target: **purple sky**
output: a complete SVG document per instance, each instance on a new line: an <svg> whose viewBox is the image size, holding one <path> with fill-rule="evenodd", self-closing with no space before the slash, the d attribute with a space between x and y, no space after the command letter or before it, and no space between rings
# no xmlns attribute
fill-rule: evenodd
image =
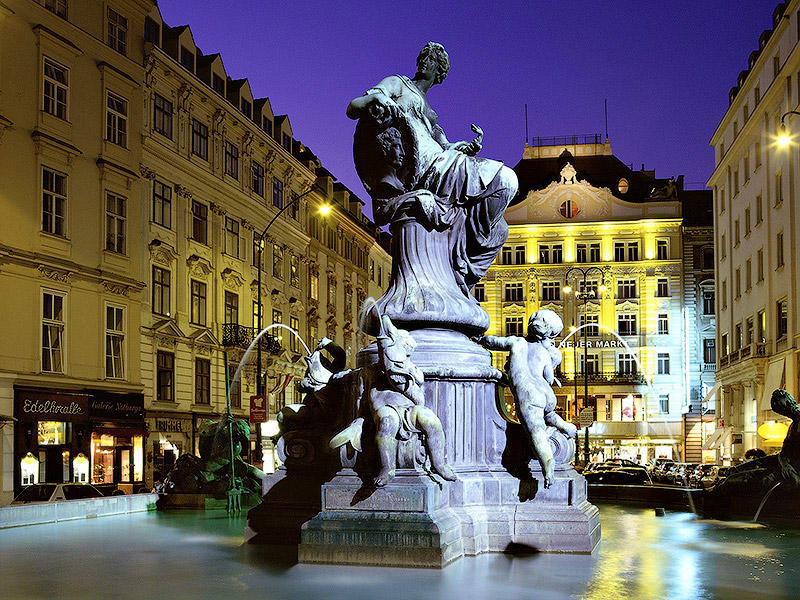
<svg viewBox="0 0 800 600"><path fill-rule="evenodd" d="M351 1L345 2L252 1L198 2L194 0L160 0L161 13L170 25L190 24L197 44L206 53L220 52L230 77L248 77L255 96L269 96L276 114L289 113L295 136L312 149L330 171L365 201L369 200L352 166L352 122L344 115L347 102L387 75L398 73L413 76L417 51L429 40L442 42L451 57L451 71L446 81L427 95L450 141L473 138L468 125L476 122L486 132L481 156L499 159L513 167L521 157L525 137L523 104L528 103L530 137L604 132L603 99L608 98L609 135L613 151L623 162L656 170L657 177L685 174L688 188L701 188L713 169L713 154L707 143L728 106L727 95L764 29L770 28L775 0L570 1L486 2Z"/></svg>

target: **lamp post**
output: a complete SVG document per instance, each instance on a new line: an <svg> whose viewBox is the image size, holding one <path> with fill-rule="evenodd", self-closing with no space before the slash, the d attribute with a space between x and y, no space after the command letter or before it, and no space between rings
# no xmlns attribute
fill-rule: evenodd
<svg viewBox="0 0 800 600"><path fill-rule="evenodd" d="M262 282L264 239L268 231L280 215L291 206L299 203L300 199L306 196L316 189L326 192L313 183L310 188L301 194L294 197L282 207L272 218L258 237L258 260L257 264L258 274L257 281L258 285L257 294L257 331L253 334L257 336L263 327ZM261 341L257 345L257 363L256 394L260 396L264 395L264 386L262 378L262 356ZM262 433L260 423L257 429L257 441L255 462L263 462L262 447ZM328 205L323 204L320 208L320 214L325 215L329 214L331 209ZM267 402L267 416L269 416L269 406Z"/></svg>
<svg viewBox="0 0 800 600"><path fill-rule="evenodd" d="M785 113L781 116L780 123L780 132L777 141L778 145L782 146L786 146L792 141L788 133L785 123L785 119L790 115L800 115L800 112L790 110Z"/></svg>
<svg viewBox="0 0 800 600"><path fill-rule="evenodd" d="M595 266L591 266L586 268L576 267L572 267L568 269L565 275L565 282L564 291L566 295L573 291L569 284L570 275L574 274L582 276L582 290L575 290L575 299L583 301L584 319L583 327L584 353L584 363L583 367L584 383L584 409L588 404L588 339L587 314L587 301L591 298L598 298L605 289L604 281L605 279L605 272L602 268ZM596 270L600 274L601 280L599 287L590 290L587 284L587 275ZM588 427L585 427L584 448L584 464L588 464L589 460L589 446ZM577 387L577 363L576 365L576 389ZM577 412L577 392L576 390L576 414Z"/></svg>

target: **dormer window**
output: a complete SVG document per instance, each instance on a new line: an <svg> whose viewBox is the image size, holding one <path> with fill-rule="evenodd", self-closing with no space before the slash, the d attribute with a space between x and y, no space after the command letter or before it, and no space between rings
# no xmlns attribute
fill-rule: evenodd
<svg viewBox="0 0 800 600"><path fill-rule="evenodd" d="M223 96L225 95L225 80L217 75L218 74L213 74L212 81L212 88L219 94Z"/></svg>
<svg viewBox="0 0 800 600"><path fill-rule="evenodd" d="M267 134L271 136L273 132L273 126L272 122L268 117L264 116L262 120L262 128Z"/></svg>
<svg viewBox="0 0 800 600"><path fill-rule="evenodd" d="M194 72L194 62L195 58L193 53L185 47L181 46L180 53L180 62L183 67L192 72Z"/></svg>
<svg viewBox="0 0 800 600"><path fill-rule="evenodd" d="M286 150L291 152L292 146L292 140L291 136L285 133L282 133L282 139L281 143L282 145Z"/></svg>
<svg viewBox="0 0 800 600"><path fill-rule="evenodd" d="M67 19L67 0L45 0L45 8L49 10L63 19Z"/></svg>
<svg viewBox="0 0 800 600"><path fill-rule="evenodd" d="M146 16L144 26L144 38L146 42L152 43L156 45L160 45L160 27L158 23L149 17Z"/></svg>
<svg viewBox="0 0 800 600"><path fill-rule="evenodd" d="M248 118L252 118L252 105L246 98L242 98L240 102L240 107L243 114Z"/></svg>

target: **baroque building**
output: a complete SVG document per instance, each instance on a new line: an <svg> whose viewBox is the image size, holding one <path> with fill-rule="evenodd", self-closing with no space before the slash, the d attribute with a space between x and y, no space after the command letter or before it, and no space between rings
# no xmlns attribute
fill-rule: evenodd
<svg viewBox="0 0 800 600"><path fill-rule="evenodd" d="M361 211L362 202L341 184L294 135L288 115L275 115L268 98L255 98L247 80L230 78L219 54L205 54L195 45L190 28L165 25L154 2L141 0L95 3L42 0L14 0L0 5L0 161L12 176L0 179L0 206L5 222L0 273L5 320L0 358L0 414L3 418L1 504L9 501L25 482L82 480L134 490L162 475L179 454L195 450L199 425L225 410L225 350L232 373L258 325L259 267L262 325L279 323L298 331L310 347L325 335L355 354L357 311L362 298L380 295L388 280L390 260L383 235ZM295 386L304 369L302 343L286 329L275 328L263 344L262 369L270 419L283 404L296 401ZM257 380L252 359L232 392L233 413L247 419ZM276 216L263 240L260 235Z"/></svg>
<svg viewBox="0 0 800 600"><path fill-rule="evenodd" d="M759 34L758 46L748 57L747 68L741 71L729 94L729 105L710 142L715 152L715 168L708 182L714 193L714 232L718 258L715 278L717 301L717 378L719 414L715 433L709 445L726 462L741 460L750 448L779 449L785 432L774 433L774 423L783 419L770 408L770 396L780 386L797 396L800 376L800 323L798 319L798 264L796 248L800 239L796 177L800 166L797 150L797 116L787 114L786 125L795 133L789 146L778 145L782 118L787 111L797 111L800 95L800 1L778 3L772 14L772 27Z"/></svg>
<svg viewBox="0 0 800 600"><path fill-rule="evenodd" d="M564 357L559 371L558 410L566 419L576 421L581 409L592 408L596 420L589 430L590 452L594 460L619 456L642 462L660 456L681 459L684 449L683 415L690 405L691 390L700 383L690 381L687 316L684 309L684 273L682 203L682 179L656 179L653 171L634 171L612 154L610 143L597 136L574 136L559 138L539 138L525 147L522 160L514 167L520 182L520 192L505 217L509 225L509 239L485 279L473 292L490 314L493 334L522 336L533 311L549 307L563 317L565 329L557 340ZM504 356L496 355L496 366L501 367Z"/></svg>

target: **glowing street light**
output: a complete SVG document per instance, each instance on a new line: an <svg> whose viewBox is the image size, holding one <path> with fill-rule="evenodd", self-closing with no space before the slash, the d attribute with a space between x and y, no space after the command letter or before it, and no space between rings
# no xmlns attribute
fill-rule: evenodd
<svg viewBox="0 0 800 600"><path fill-rule="evenodd" d="M563 289L564 293L567 294L571 293L572 289L569 285L563 287Z"/></svg>
<svg viewBox="0 0 800 600"><path fill-rule="evenodd" d="M328 215L330 213L331 209L329 205L325 204L324 204L319 207L319 213L324 216Z"/></svg>
<svg viewBox="0 0 800 600"><path fill-rule="evenodd" d="M777 144L782 147L788 146L791 142L791 137L785 123L785 119L790 115L800 115L800 112L794 111L788 111L781 116L779 134L777 140Z"/></svg>

